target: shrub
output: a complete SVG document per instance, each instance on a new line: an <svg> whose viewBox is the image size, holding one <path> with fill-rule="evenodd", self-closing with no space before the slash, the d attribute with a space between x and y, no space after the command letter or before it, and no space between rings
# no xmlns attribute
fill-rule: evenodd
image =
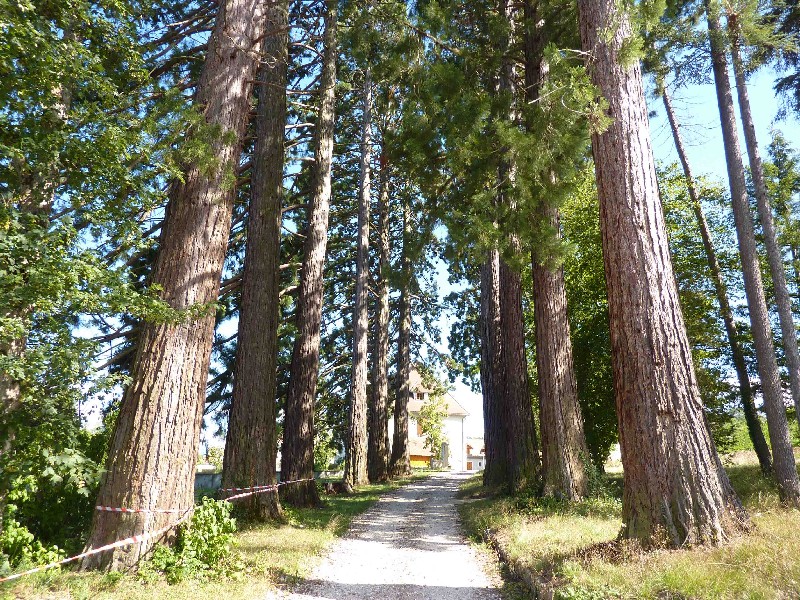
<svg viewBox="0 0 800 600"><path fill-rule="evenodd" d="M230 516L232 507L230 503L204 497L188 523L179 527L174 547L159 546L154 552L149 562L144 565L139 573L146 579L152 579L160 574L164 575L169 583L176 583L188 579L230 574L239 569L238 561L234 560L231 547L236 526L235 520Z"/></svg>
<svg viewBox="0 0 800 600"><path fill-rule="evenodd" d="M38 541L30 531L13 518L17 509L15 505L10 504L5 506L2 522L2 530L0 530L0 576L7 575L20 566L32 566L46 564L65 557L65 553L56 546L45 546Z"/></svg>

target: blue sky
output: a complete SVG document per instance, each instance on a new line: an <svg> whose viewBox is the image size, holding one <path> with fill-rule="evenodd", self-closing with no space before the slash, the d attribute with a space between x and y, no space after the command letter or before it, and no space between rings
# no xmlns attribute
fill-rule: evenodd
<svg viewBox="0 0 800 600"><path fill-rule="evenodd" d="M697 175L708 175L721 181L727 186L727 178L724 153L715 92L713 83L701 85L694 85L671 91L677 114L681 122L682 132L693 171ZM782 131L791 143L800 143L800 125L793 114L781 121L775 121L781 105L775 94L773 87L777 75L772 69L762 69L752 76L748 88L762 158L766 158L766 149L771 139L770 131L773 127ZM678 161L668 123L660 100L649 97L648 108L657 113L650 121L653 150L656 160L667 163ZM740 127L739 135L746 165L743 134Z"/></svg>

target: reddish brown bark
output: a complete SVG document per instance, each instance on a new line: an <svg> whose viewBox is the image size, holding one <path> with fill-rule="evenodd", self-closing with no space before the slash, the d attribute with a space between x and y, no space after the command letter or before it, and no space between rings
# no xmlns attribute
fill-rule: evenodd
<svg viewBox="0 0 800 600"><path fill-rule="evenodd" d="M287 394L282 450L281 477L284 481L313 478L314 411L315 397L319 373L320 328L323 297L323 268L327 245L331 190L331 172L333 153L337 42L337 26L338 6L336 0L327 0L325 20L325 45L321 81L321 97L316 133L315 163L313 172L312 197L301 271L296 313L297 329L293 350ZM314 481L281 488L281 497L287 502L297 506L317 505L320 501Z"/></svg>
<svg viewBox="0 0 800 600"><path fill-rule="evenodd" d="M588 479L586 469L589 455L584 433L583 420L578 398L567 309L567 303L563 268L559 265L552 265L551 257L545 255L539 256L535 250L532 254L532 267L537 368L539 391L543 493L577 500L588 493ZM524 8L525 96L529 103L537 102L548 71L543 54L547 39L547 23L541 18L536 0L526 0ZM542 198L542 207L535 217L557 236L560 236L559 212Z"/></svg>
<svg viewBox="0 0 800 600"><path fill-rule="evenodd" d="M413 272L410 256L411 231L411 208L407 199L403 207L403 244L401 262L402 278L399 309L398 362L395 386L394 428L392 448L389 471L392 478L403 477L411 473L411 469L408 442L408 402L410 395L409 381L411 370L410 343L412 312L410 289Z"/></svg>
<svg viewBox="0 0 800 600"><path fill-rule="evenodd" d="M276 380L278 331L281 206L283 193L284 133L286 118L286 92L288 53L288 0L267 3L267 36L264 40L256 122L256 142L253 160L251 195L247 227L247 238L242 285L236 361L223 465L223 487L248 487L276 483L277 430ZM254 495L237 503L250 518L262 520L279 517L282 513L277 493L268 492Z"/></svg>
<svg viewBox="0 0 800 600"><path fill-rule="evenodd" d="M584 433L583 420L577 394L577 381L575 377L570 334L563 267L551 267L545 259L534 258L532 265L534 296L534 316L536 331L536 352L539 389L543 489L545 494L559 496L574 500L584 497L589 492L586 465L590 459ZM555 231L559 228L557 211L544 209Z"/></svg>
<svg viewBox="0 0 800 600"><path fill-rule="evenodd" d="M627 14L616 0L578 0L581 36L592 80L608 102L608 113L613 121L605 132L591 135L600 204L600 220L608 298L615 394L625 479L623 499L623 536L639 540L644 546L719 543L746 527L747 517L726 476L708 432L673 273L651 146L640 65L620 56L624 43L634 35Z"/></svg>
<svg viewBox="0 0 800 600"><path fill-rule="evenodd" d="M500 305L500 262L499 251L490 251L481 269L480 296L480 306L481 314L480 323L481 357L480 369L484 419L484 438L486 462L483 477L484 485L490 487L505 486L509 479L507 455L507 424L503 414L502 406L504 377L501 346L502 342L500 323L501 318Z"/></svg>
<svg viewBox="0 0 800 600"><path fill-rule="evenodd" d="M371 196L370 164L371 158L371 129L372 95L370 71L367 67L364 72L364 79L362 93L362 128L359 193L358 224L358 243L356 267L356 283L353 325L353 359L350 394L351 398L350 417L344 474L344 481L353 487L368 483L367 469L368 447L367 396L368 295L369 257L369 219Z"/></svg>
<svg viewBox="0 0 800 600"><path fill-rule="evenodd" d="M389 284L388 280L390 261L388 169L383 160L380 175L379 223L380 251L378 273L373 365L370 404L370 414L368 460L368 473L370 482L382 482L388 479L389 448L388 431L388 364L389 342Z"/></svg>
<svg viewBox="0 0 800 600"><path fill-rule="evenodd" d="M197 106L201 107L207 123L222 130L210 146L217 165L213 172L196 165L186 165L183 180L173 182L152 281L161 288L160 296L176 310L201 310L199 317L189 313L181 323L144 323L130 381L121 406L109 454L106 473L98 497L98 504L115 507L189 509L194 503L193 485L196 457L214 329L213 303L217 300L229 234L234 188L230 183L239 158L265 23L264 3L254 0L229 0L221 4L196 94ZM160 528L177 518L170 514L131 514L97 511L86 546L97 547L131 535ZM87 558L83 568L127 569L133 567L156 540L151 540Z"/></svg>
<svg viewBox="0 0 800 600"><path fill-rule="evenodd" d="M485 440L487 444L487 455L484 484L514 491L539 485L540 462L528 378L520 275L492 250L483 268L481 284L482 345L482 381L485 385L484 397ZM500 0L497 11L508 22L505 32L497 42L497 52L503 57L497 81L497 98L508 103L508 112L499 118L514 122L517 118L515 103L517 99L516 70L511 51L515 28L515 6L505 0ZM511 212L516 210L514 191L516 167L508 149L503 147L498 168L496 205ZM509 249L517 255L520 251L519 239L512 231L507 239Z"/></svg>

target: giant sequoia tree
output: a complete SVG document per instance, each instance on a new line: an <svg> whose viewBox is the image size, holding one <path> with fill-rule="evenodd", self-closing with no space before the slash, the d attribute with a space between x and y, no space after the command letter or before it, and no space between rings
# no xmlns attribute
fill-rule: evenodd
<svg viewBox="0 0 800 600"><path fill-rule="evenodd" d="M545 494L553 494L576 500L588 493L587 463L589 455L578 397L567 308L566 286L563 266L549 253L547 244L542 244L545 248L533 248L531 267L533 283L534 313L541 433L543 490ZM554 13L545 14L539 1L527 0L524 9L525 98L531 106L538 104L548 67L543 51L549 40L547 32ZM560 214L550 198L540 198L540 205L533 219L550 234L560 239ZM532 116L529 112L525 123L533 130ZM552 172L544 175L551 181L555 176Z"/></svg>
<svg viewBox="0 0 800 600"><path fill-rule="evenodd" d="M486 457L484 484L514 490L538 485L540 463L528 381L527 355L525 349L521 280L520 275L495 248L490 248L481 274L481 367L484 405ZM519 95L516 69L511 52L515 31L516 8L510 3L502 1L497 5L502 31L495 50L500 59L495 93L497 118L514 123L517 118ZM516 164L508 146L504 145L498 149L496 193L493 204L500 211L516 212L518 204L514 193ZM521 250L519 235L510 229L504 236L510 255L518 255Z"/></svg>
<svg viewBox="0 0 800 600"><path fill-rule="evenodd" d="M650 141L640 65L622 57L623 47L634 35L626 8L615 0L579 1L581 37L592 79L608 103L608 111L613 121L606 131L593 133L592 144L600 203L600 218L608 295L616 403L626 483L623 498L623 535L649 545L681 546L687 543L720 542L745 527L747 517L723 470L705 425L701 400L671 264Z"/></svg>
<svg viewBox="0 0 800 600"><path fill-rule="evenodd" d="M234 192L231 182L237 167L266 21L263 3L252 0L228 0L220 5L203 70L196 91L196 101L205 118L197 139L212 137L207 147L214 164L185 164L183 178L173 182L152 281L161 288L160 295L172 308L186 312L178 322L145 322L140 335L130 383L123 400L109 453L107 471L97 499L99 505L140 509L189 509L194 503L193 485L197 443L201 424L214 327L214 312L229 235ZM135 533L165 525L176 517L167 513L138 514L97 511L87 544L95 548ZM122 569L132 567L156 540L147 540L128 547L93 556L84 562L84 567Z"/></svg>
<svg viewBox="0 0 800 600"><path fill-rule="evenodd" d="M331 192L331 170L333 154L334 133L338 8L335 0L327 0L326 5L324 50L321 81L321 96L315 134L315 148L311 198L296 311L297 331L292 354L290 376L287 392L282 450L281 477L285 482L313 478L314 407L319 371L320 335L323 295L323 267L326 253ZM313 505L319 502L316 486L312 480L284 487L281 491L287 502L297 505Z"/></svg>
<svg viewBox="0 0 800 600"><path fill-rule="evenodd" d="M267 11L267 35L264 40L262 64L258 89L258 104L256 122L256 139L247 230L247 242L240 304L237 352L223 466L223 487L245 487L266 485L276 482L277 431L276 379L278 344L280 239L284 162L284 131L286 120L286 93L288 50L288 2L269 3ZM260 518L275 517L281 513L277 493L260 493L248 500L250 514Z"/></svg>
<svg viewBox="0 0 800 600"><path fill-rule="evenodd" d="M389 476L396 478L405 476L411 473L410 457L408 442L408 403L411 391L409 384L411 369L412 296L411 291L413 272L411 253L412 219L410 202L409 198L404 198L403 211L403 226L400 273L399 323L397 355L397 366L395 382L394 428L389 466Z"/></svg>
<svg viewBox="0 0 800 600"><path fill-rule="evenodd" d="M379 250L376 301L376 314L374 328L372 383L370 398L368 441L368 471L369 479L372 483L385 481L388 477L389 457L388 422L388 372L390 307L389 302L390 235L389 228L389 175L385 157L382 152L381 161L379 201L378 206L378 222Z"/></svg>
<svg viewBox="0 0 800 600"><path fill-rule="evenodd" d="M358 236L356 270L356 284L354 308L353 347L350 420L346 452L344 480L350 485L355 486L367 483L368 479L367 469L368 463L367 380L368 373L367 356L368 324L369 218L371 197L372 91L372 84L369 67L364 70L362 86L362 131L359 175Z"/></svg>

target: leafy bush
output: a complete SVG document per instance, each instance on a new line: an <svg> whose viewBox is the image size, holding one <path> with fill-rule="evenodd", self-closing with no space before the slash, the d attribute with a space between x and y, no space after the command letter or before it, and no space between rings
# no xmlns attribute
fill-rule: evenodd
<svg viewBox="0 0 800 600"><path fill-rule="evenodd" d="M0 576L6 575L19 566L37 565L46 564L65 557L65 553L56 546L45 546L35 539L34 535L13 518L17 510L16 506L10 504L5 506L2 522L2 530L0 530Z"/></svg>
<svg viewBox="0 0 800 600"><path fill-rule="evenodd" d="M26 441L24 452L16 452L11 461L5 464L7 468L2 477L8 490L7 501L16 507L15 519L44 545L56 545L70 553L76 553L82 548L94 510L94 501L101 473L100 461L105 444L105 435L80 432L73 437L53 441L48 439L35 439L33 434L34 428L27 432L20 432L19 439Z"/></svg>
<svg viewBox="0 0 800 600"><path fill-rule="evenodd" d="M163 573L169 583L177 583L185 579L200 578L217 575L227 575L239 570L239 566L232 553L231 547L236 526L235 520L230 516L232 507L230 503L205 497L197 507L189 523L179 527L174 547L158 546L149 562L144 565L139 573L146 579L152 579Z"/></svg>

